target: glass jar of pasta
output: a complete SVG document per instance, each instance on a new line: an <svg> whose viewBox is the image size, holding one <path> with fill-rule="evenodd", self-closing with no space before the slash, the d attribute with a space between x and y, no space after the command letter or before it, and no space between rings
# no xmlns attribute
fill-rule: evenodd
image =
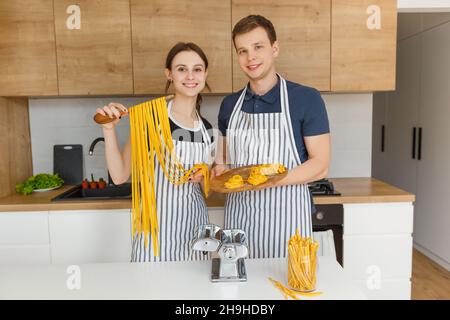
<svg viewBox="0 0 450 320"><path fill-rule="evenodd" d="M298 234L289 239L288 250L288 285L294 290L304 292L310 292L316 290L317 274L317 249L319 244L310 238L302 238Z"/></svg>

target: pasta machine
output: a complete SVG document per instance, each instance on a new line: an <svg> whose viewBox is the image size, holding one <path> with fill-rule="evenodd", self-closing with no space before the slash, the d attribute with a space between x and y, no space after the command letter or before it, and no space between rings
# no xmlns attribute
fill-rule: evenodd
<svg viewBox="0 0 450 320"><path fill-rule="evenodd" d="M248 254L248 248L246 244L246 236L244 231L237 229L222 229L218 226L213 224L200 225L197 229L197 237L193 242L192 249L204 252L217 252L219 258L213 258L212 263L211 276L210 280L213 282L240 282L248 280L245 267L244 259Z"/></svg>

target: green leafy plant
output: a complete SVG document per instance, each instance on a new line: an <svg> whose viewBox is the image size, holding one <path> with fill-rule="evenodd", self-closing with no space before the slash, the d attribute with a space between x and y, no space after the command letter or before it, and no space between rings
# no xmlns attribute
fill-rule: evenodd
<svg viewBox="0 0 450 320"><path fill-rule="evenodd" d="M30 194L36 189L44 189L56 187L61 186L65 181L57 174L50 174L42 173L30 177L25 181L15 186L17 192L26 195Z"/></svg>

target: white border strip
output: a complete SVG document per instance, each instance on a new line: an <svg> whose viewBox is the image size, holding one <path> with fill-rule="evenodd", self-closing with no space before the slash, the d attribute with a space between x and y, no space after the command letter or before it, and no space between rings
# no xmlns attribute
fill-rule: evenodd
<svg viewBox="0 0 450 320"><path fill-rule="evenodd" d="M411 13L415 12L419 13L436 12L450 12L450 0L397 0L397 4L398 12L403 13L411 12Z"/></svg>

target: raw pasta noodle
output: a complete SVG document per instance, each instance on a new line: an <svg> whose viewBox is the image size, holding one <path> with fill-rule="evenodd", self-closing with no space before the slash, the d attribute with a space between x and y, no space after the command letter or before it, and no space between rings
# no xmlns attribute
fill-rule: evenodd
<svg viewBox="0 0 450 320"><path fill-rule="evenodd" d="M317 255L317 249L319 244L310 238L305 238L301 237L298 230L296 233L288 242L288 284L292 289L302 291L312 291L315 289L316 281Z"/></svg>
<svg viewBox="0 0 450 320"><path fill-rule="evenodd" d="M283 164L275 163L273 164L268 164L260 165L252 169L261 174L266 175L270 175L282 173L286 171L286 169Z"/></svg>
<svg viewBox="0 0 450 320"><path fill-rule="evenodd" d="M286 171L284 165L277 163L273 164L256 165L250 169L250 173L246 181L243 180L242 176L238 175L233 176L224 183L224 186L228 189L234 189L242 187L244 184L246 182L254 186L262 184L268 181L269 178L266 176L271 176L276 174L280 174Z"/></svg>
<svg viewBox="0 0 450 320"><path fill-rule="evenodd" d="M130 120L131 154L132 196L132 231L134 236L136 232L144 232L145 246L148 247L148 235L151 234L152 242L155 255L159 256L158 234L159 230L158 225L155 188L155 158L157 159L167 179L174 185L180 185L186 183L191 175L199 171L203 173L204 179L204 193L207 198L209 191L209 169L206 163L196 164L189 170L184 169L177 156L173 144L168 115L166 96L139 104L129 109Z"/></svg>
<svg viewBox="0 0 450 320"><path fill-rule="evenodd" d="M241 175L234 175L224 183L225 187L229 189L233 189L241 187L244 185L244 181Z"/></svg>
<svg viewBox="0 0 450 320"><path fill-rule="evenodd" d="M267 181L268 179L266 175L252 172L249 177L248 176L247 182L255 186L263 183Z"/></svg>
<svg viewBox="0 0 450 320"><path fill-rule="evenodd" d="M285 299L292 298L298 300L297 295L312 297L322 294L322 292L314 292L316 284L317 251L319 244L310 238L301 237L297 228L296 234L289 239L288 244L288 284L290 288L285 287L283 284L271 278L268 279L282 292Z"/></svg>
<svg viewBox="0 0 450 320"><path fill-rule="evenodd" d="M274 278L269 277L269 280L280 290L286 300L289 297L293 298L291 299L299 300L298 295L309 297L312 297L317 296L322 294L322 292L303 292L295 291L286 287L281 283L280 282L273 279Z"/></svg>

